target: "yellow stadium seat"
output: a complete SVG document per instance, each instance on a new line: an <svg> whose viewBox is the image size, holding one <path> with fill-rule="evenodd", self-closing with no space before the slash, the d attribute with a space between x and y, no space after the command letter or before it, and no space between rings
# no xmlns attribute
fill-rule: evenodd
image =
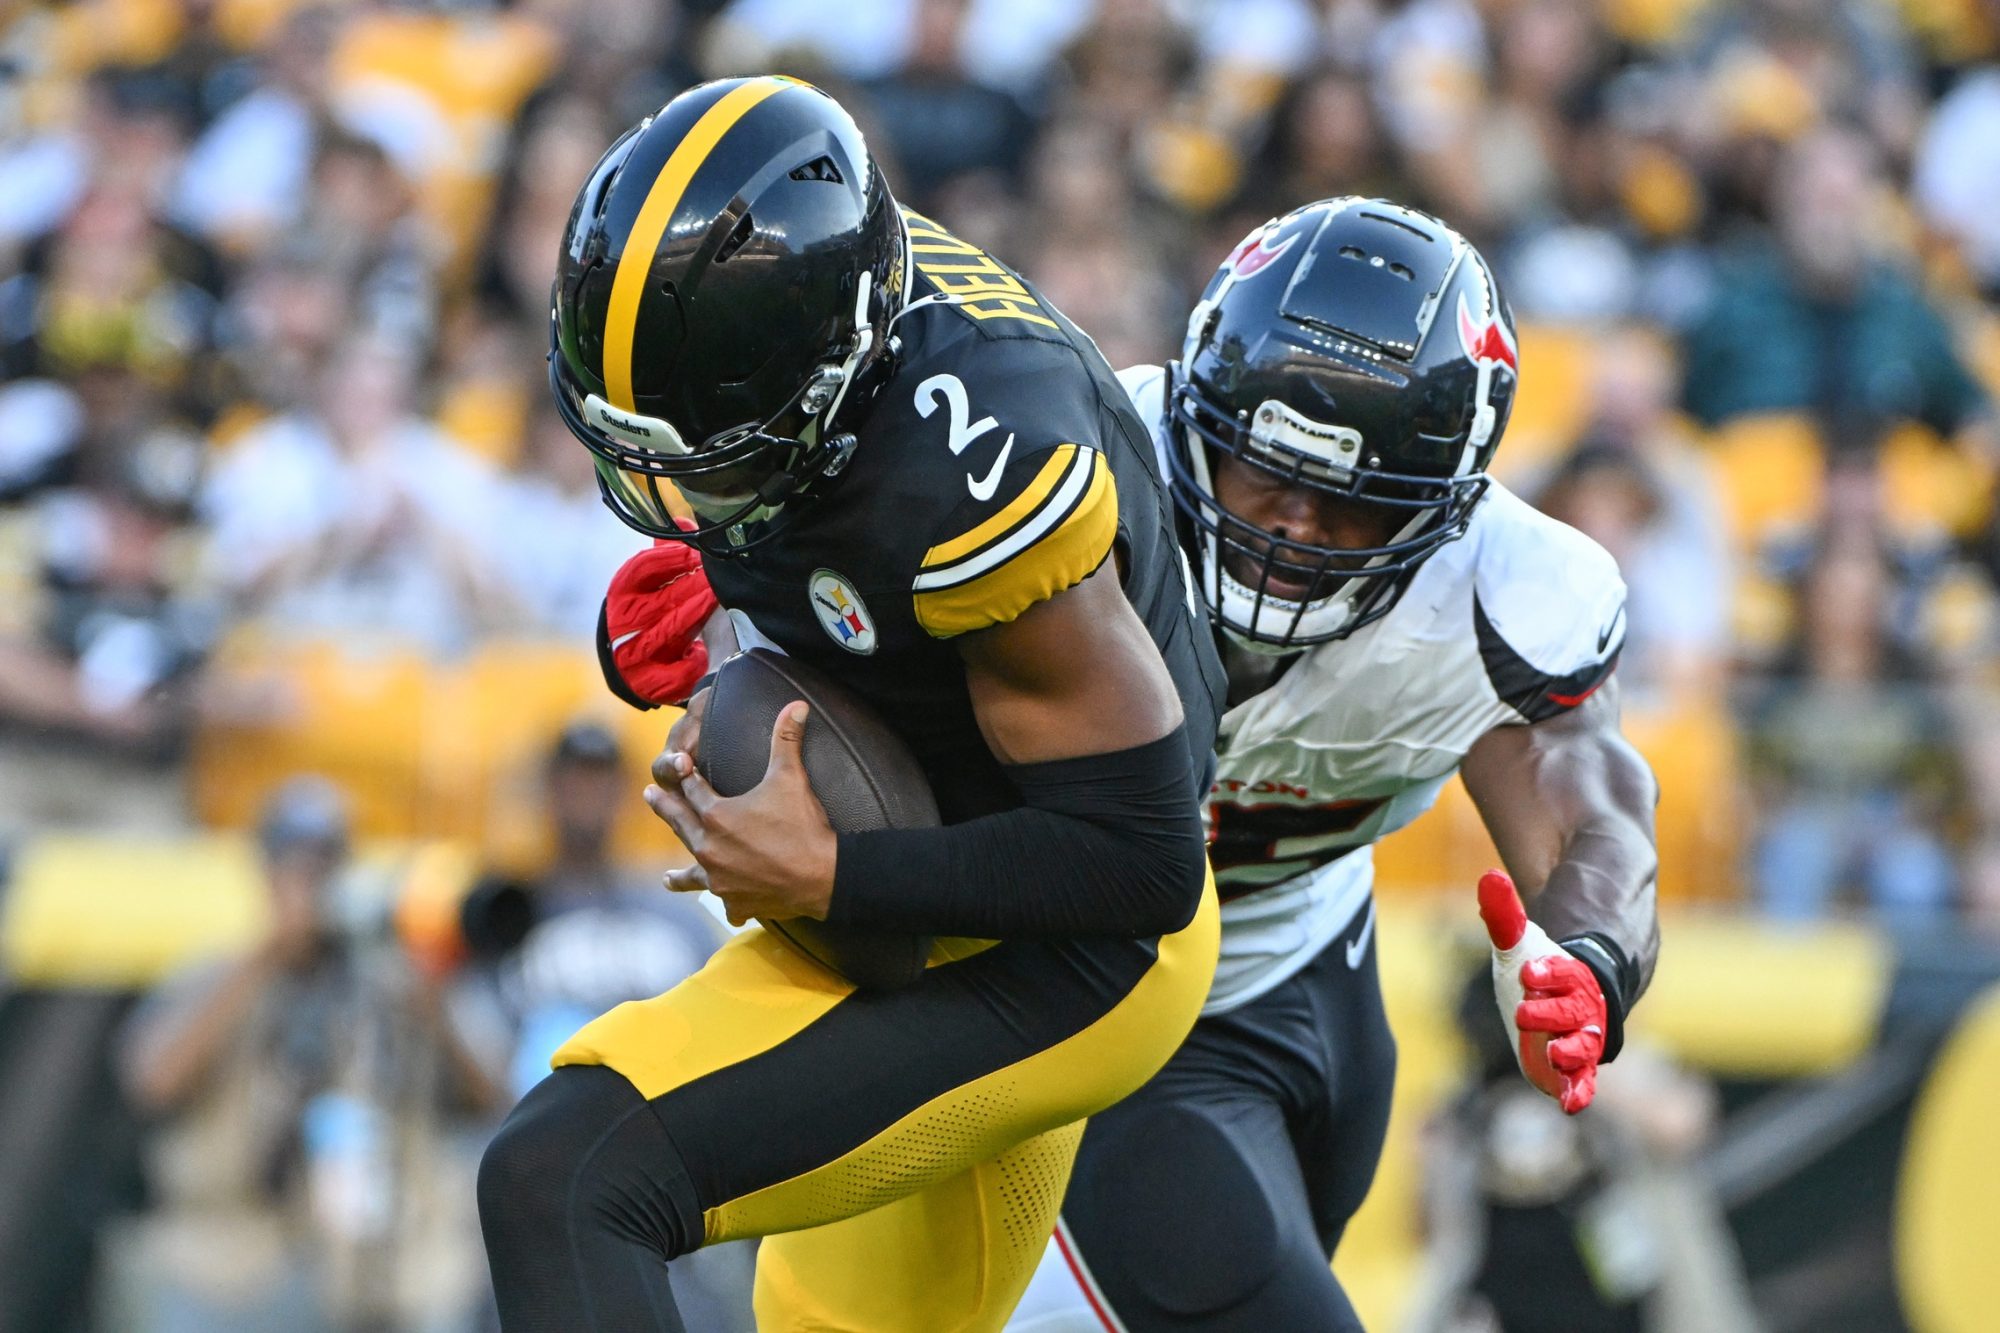
<svg viewBox="0 0 2000 1333"><path fill-rule="evenodd" d="M235 832L161 838L62 833L33 839L21 849L0 907L0 970L20 985L132 989L152 985L189 963L250 948L266 927L269 907L253 840ZM467 849L448 842L364 842L356 848L351 872L340 881L343 906L370 920L375 909L392 910L399 934L420 963L449 962L458 937L457 908L471 882L473 863Z"/></svg>
<svg viewBox="0 0 2000 1333"><path fill-rule="evenodd" d="M479 847L489 863L523 875L543 869L552 850L552 833L544 814L544 766L547 753L563 726L583 718L603 723L621 741L623 778L614 846L619 854L651 864L684 862L686 853L640 799L650 764L676 714L672 709L638 712L617 701L604 686L593 651L569 643L509 643L490 644L462 665L435 671L423 742L424 803L419 825L432 835L463 837Z"/></svg>
<svg viewBox="0 0 2000 1333"><path fill-rule="evenodd" d="M420 748L423 798L422 825L434 831L467 838L491 851L528 832L521 828L523 806L532 809L533 790L516 791L564 723L604 690L591 657L571 645L507 642L486 645L465 662L440 666L431 672Z"/></svg>
<svg viewBox="0 0 2000 1333"><path fill-rule="evenodd" d="M1978 306L1970 321L1970 331L1966 347L1969 367L1981 382L1990 396L2000 397L2000 313Z"/></svg>
<svg viewBox="0 0 2000 1333"><path fill-rule="evenodd" d="M329 61L336 105L356 101L408 106L418 115L429 114L442 141L432 161L424 163L425 205L433 221L453 244L455 263L462 267L484 223L507 129L525 99L544 80L558 53L554 33L520 14L467 16L424 14L394 9L372 9L360 14L344 31Z"/></svg>
<svg viewBox="0 0 2000 1333"><path fill-rule="evenodd" d="M414 652L397 649L374 651L320 643L300 645L236 645L219 656L214 694L245 711L205 721L194 739L191 784L195 808L202 821L221 828L251 825L268 794L289 777L314 772L342 785L350 797L357 832L364 836L406 837L418 832L419 745L428 695L426 662ZM247 699L260 699L266 706L246 707Z"/></svg>
<svg viewBox="0 0 2000 1333"><path fill-rule="evenodd" d="M195 738L192 784L196 811L206 824L226 828L248 827L273 789L295 774L316 773L335 781L350 795L359 836L453 839L475 850L486 864L526 875L544 868L551 850L551 831L544 816L543 777L546 755L563 726L585 717L602 723L622 740L624 778L615 837L619 853L662 866L686 860L686 853L640 799L650 765L676 715L670 708L641 714L614 699L603 685L592 650L567 643L505 641L489 644L459 663L432 663L413 652L364 653L332 645L274 646L243 642L231 646L217 662L221 694L240 698L274 697L276 706L216 717Z"/></svg>
<svg viewBox="0 0 2000 1333"><path fill-rule="evenodd" d="M1518 330L1521 381L1507 429L1504 446L1496 457L1495 474L1507 483L1555 461L1569 450L1586 424L1593 370L1592 333L1587 329L1554 325L1523 324Z"/></svg>
<svg viewBox="0 0 2000 1333"><path fill-rule="evenodd" d="M1688 707L1653 716L1627 711L1624 731L1652 766L1662 790L1656 825L1661 862L1660 893L1664 900L1733 898L1737 882L1743 801L1736 732L1726 712L1719 705ZM1391 898L1416 898L1436 893L1470 895L1482 871L1500 864L1498 853L1461 781L1453 779L1434 808L1408 827L1384 840L1376 849L1378 895Z"/></svg>
<svg viewBox="0 0 2000 1333"><path fill-rule="evenodd" d="M1821 441L1809 421L1792 413L1741 417L1717 427L1710 443L1729 529L1740 549L1749 549L1778 527L1809 523L1818 512L1823 485L1823 453Z"/></svg>
<svg viewBox="0 0 2000 1333"><path fill-rule="evenodd" d="M1625 733L1653 767L1661 790L1656 825L1660 856L1660 893L1663 900L1732 899L1737 893L1746 795L1743 790L1739 738L1728 712L1718 703L1681 708L1654 715L1629 711L1624 720Z"/></svg>
<svg viewBox="0 0 2000 1333"><path fill-rule="evenodd" d="M1896 530L1913 535L1947 535L1964 539L1978 533L1991 513L1994 476L1991 467L1965 450L1955 447L1918 423L1899 425L1883 442L1880 462L1885 509Z"/></svg>
<svg viewBox="0 0 2000 1333"><path fill-rule="evenodd" d="M520 454L531 399L541 386L482 378L468 378L450 385L437 410L437 425L451 439L475 455L502 468L512 467Z"/></svg>
<svg viewBox="0 0 2000 1333"><path fill-rule="evenodd" d="M1894 7L1905 25L1918 38L1934 65L1959 67L1992 57L2000 38L1995 16L1980 0L1896 0Z"/></svg>
<svg viewBox="0 0 2000 1333"><path fill-rule="evenodd" d="M1437 804L1407 828L1387 838L1376 847L1377 891L1381 896L1413 898L1463 891L1469 897L1480 873L1499 864L1498 855L1478 813L1461 781L1455 778L1445 788Z"/></svg>
<svg viewBox="0 0 2000 1333"><path fill-rule="evenodd" d="M629 798L621 794L621 818L614 834L616 851L626 861L634 865L657 866L663 870L669 865L686 864L692 858L669 828L645 805L639 794L648 780L651 761L662 749L669 730L680 715L680 709L666 708L644 712L620 706L618 728L625 758L635 777Z"/></svg>
<svg viewBox="0 0 2000 1333"><path fill-rule="evenodd" d="M1675 42L1687 33L1698 16L1709 7L1713 0L1604 0L1604 20L1608 28L1621 39L1641 47L1659 47Z"/></svg>

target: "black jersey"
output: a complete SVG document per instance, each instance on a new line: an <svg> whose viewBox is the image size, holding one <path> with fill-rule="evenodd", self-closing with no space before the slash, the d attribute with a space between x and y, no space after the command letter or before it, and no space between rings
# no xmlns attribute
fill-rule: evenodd
<svg viewBox="0 0 2000 1333"><path fill-rule="evenodd" d="M825 671L868 701L911 747L928 774L946 823L1014 806L1018 799L978 730L953 637L1005 622L1090 575L1116 548L1125 593L1161 651L1182 699L1196 777L1206 774L1219 710L1222 677L1209 634L1200 630L1148 431L1094 344L1011 269L927 219L905 210L913 267L911 302L942 295L900 319L901 363L870 406L847 468L776 536L736 557L703 560L718 599L788 653Z"/></svg>

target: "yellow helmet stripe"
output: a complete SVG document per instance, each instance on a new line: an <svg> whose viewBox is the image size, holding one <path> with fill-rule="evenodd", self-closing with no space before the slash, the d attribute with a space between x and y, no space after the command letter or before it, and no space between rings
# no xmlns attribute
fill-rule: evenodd
<svg viewBox="0 0 2000 1333"><path fill-rule="evenodd" d="M603 372L608 398L616 408L635 412L631 375L633 349L639 309L658 248L689 181L725 134L751 109L765 99L796 84L790 80L766 76L746 82L724 95L703 113L669 157L651 185L620 256L607 309L604 343Z"/></svg>

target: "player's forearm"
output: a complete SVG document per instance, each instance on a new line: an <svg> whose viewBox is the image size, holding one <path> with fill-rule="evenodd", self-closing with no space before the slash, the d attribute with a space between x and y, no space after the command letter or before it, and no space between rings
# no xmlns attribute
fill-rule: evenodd
<svg viewBox="0 0 2000 1333"><path fill-rule="evenodd" d="M1017 809L941 828L841 834L828 921L927 934L989 938L1098 935L1141 937L1169 933L1186 925L1198 906L1206 869L1205 846L1182 727L1158 740L1120 752L1009 768L1025 802Z"/></svg>
<svg viewBox="0 0 2000 1333"><path fill-rule="evenodd" d="M1538 889L1524 884L1531 915L1557 940L1596 935L1614 945L1629 965L1624 1003L1636 1001L1650 982L1659 951L1656 885L1658 864L1649 810L1643 821L1625 813L1608 812L1584 822L1566 837L1561 858Z"/></svg>
<svg viewBox="0 0 2000 1333"><path fill-rule="evenodd" d="M1651 977L1659 946L1655 889L1657 866L1653 813L1659 789L1649 766L1618 730L1615 688L1608 685L1579 710L1533 726L1498 728L1480 741L1468 755L1462 770L1467 786L1535 920L1555 941L1592 938L1607 946L1609 957L1585 957L1622 1010L1638 999Z"/></svg>

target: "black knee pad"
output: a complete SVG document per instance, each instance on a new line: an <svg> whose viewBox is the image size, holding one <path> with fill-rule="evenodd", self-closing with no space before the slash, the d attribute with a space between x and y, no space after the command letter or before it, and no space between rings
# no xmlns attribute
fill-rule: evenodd
<svg viewBox="0 0 2000 1333"><path fill-rule="evenodd" d="M497 1266L514 1247L546 1245L554 1238L605 1229L654 1249L668 1260L700 1246L703 1240L702 1211L679 1153L652 1108L622 1075L602 1066L564 1066L542 1081L514 1108L482 1156L476 1183L482 1229Z"/></svg>
<svg viewBox="0 0 2000 1333"><path fill-rule="evenodd" d="M1093 1273L1128 1326L1136 1329L1246 1329L1276 1311L1281 1323L1264 1323L1261 1333L1283 1326L1284 1317L1314 1317L1335 1301L1344 1308L1314 1234L1290 1165L1281 1125L1234 1126L1226 1109L1165 1103L1114 1111L1116 1123L1084 1157L1088 1175L1073 1178L1063 1213ZM1113 1186L1094 1202L1091 1175ZM1094 1118L1085 1133L1098 1135L1101 1121Z"/></svg>

